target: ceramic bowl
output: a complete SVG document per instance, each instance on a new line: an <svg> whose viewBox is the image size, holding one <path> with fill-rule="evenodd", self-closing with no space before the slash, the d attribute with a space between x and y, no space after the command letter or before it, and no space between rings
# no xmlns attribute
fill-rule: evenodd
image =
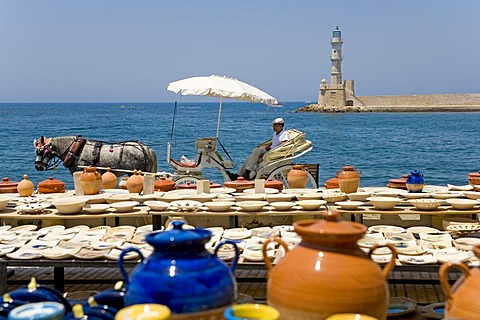
<svg viewBox="0 0 480 320"><path fill-rule="evenodd" d="M389 210L393 209L400 200L399 198L391 197L370 197L366 199L373 205L375 209L380 210Z"/></svg>
<svg viewBox="0 0 480 320"><path fill-rule="evenodd" d="M325 320L377 320L377 318L367 315L362 314L350 313L343 313L341 314L335 314L330 316Z"/></svg>
<svg viewBox="0 0 480 320"><path fill-rule="evenodd" d="M201 202L210 202L215 198L217 197L217 194L213 193L208 194L206 193L202 193L202 194L187 196L185 196L186 201L187 200L191 200Z"/></svg>
<svg viewBox="0 0 480 320"><path fill-rule="evenodd" d="M110 209L110 205L108 204L86 204L83 209L87 212L96 214L97 213L101 213L106 212L109 207Z"/></svg>
<svg viewBox="0 0 480 320"><path fill-rule="evenodd" d="M22 211L22 212L30 214L35 214L43 212L44 210L50 206L50 204L46 203L27 203L29 204L24 204L16 206L16 210Z"/></svg>
<svg viewBox="0 0 480 320"><path fill-rule="evenodd" d="M3 211L6 207L11 199L11 197L0 196L0 211Z"/></svg>
<svg viewBox="0 0 480 320"><path fill-rule="evenodd" d="M268 202L264 201L240 201L242 202L237 202L236 205L245 211L250 211L250 212L254 211L258 211L268 204Z"/></svg>
<svg viewBox="0 0 480 320"><path fill-rule="evenodd" d="M206 202L202 204L204 205L211 211L216 212L220 212L229 211L231 207L232 206L236 203L234 202Z"/></svg>
<svg viewBox="0 0 480 320"><path fill-rule="evenodd" d="M144 204L148 206L151 210L158 211L163 211L167 210L170 205L170 203L162 201L145 201Z"/></svg>
<svg viewBox="0 0 480 320"><path fill-rule="evenodd" d="M413 205L416 209L421 210L433 210L437 209L440 205L444 203L444 201L443 200L435 199L409 199L408 202Z"/></svg>
<svg viewBox="0 0 480 320"><path fill-rule="evenodd" d="M289 210L296 204L292 202L282 201L284 202L271 202L270 205L271 206L275 208L276 210L283 211Z"/></svg>
<svg viewBox="0 0 480 320"><path fill-rule="evenodd" d="M243 194L234 197L237 202L250 201L262 201L265 199L266 195L267 194Z"/></svg>
<svg viewBox="0 0 480 320"><path fill-rule="evenodd" d="M431 196L436 199L447 199L456 198L462 195L463 194L457 193L452 193L454 192L447 193L443 192L445 193L438 192L440 193L432 193Z"/></svg>
<svg viewBox="0 0 480 320"><path fill-rule="evenodd" d="M139 202L135 201L122 201L118 202L115 202L109 205L113 208L117 210L117 212L123 212L121 213L127 212L131 212L135 206L139 204Z"/></svg>
<svg viewBox="0 0 480 320"><path fill-rule="evenodd" d="M73 214L82 211L83 207L86 203L87 201L88 200L82 197L63 197L61 198L57 198L52 201L52 202L60 214Z"/></svg>
<svg viewBox="0 0 480 320"><path fill-rule="evenodd" d="M300 200L302 201L298 201L295 203L299 205L305 210L316 210L320 208L323 205L327 203L327 201L323 200Z"/></svg>
<svg viewBox="0 0 480 320"><path fill-rule="evenodd" d="M7 319L15 320L37 319L60 320L64 318L65 312L65 308L62 304L57 302L46 301L42 302L30 303L17 307L10 312Z"/></svg>
<svg viewBox="0 0 480 320"><path fill-rule="evenodd" d="M402 196L408 199L418 199L428 197L430 196L429 193L421 192L417 193L406 193L402 194Z"/></svg>
<svg viewBox="0 0 480 320"><path fill-rule="evenodd" d="M342 208L342 209L351 210L355 209L364 204L364 202L360 201L339 201L341 202L336 202L334 203Z"/></svg>
<svg viewBox="0 0 480 320"><path fill-rule="evenodd" d="M110 204L116 202L122 202L131 200L131 195L127 193L128 194L114 194L109 197L106 197L105 200Z"/></svg>
<svg viewBox="0 0 480 320"><path fill-rule="evenodd" d="M115 317L116 320L121 320L144 319L150 319L165 320L170 319L171 312L169 308L166 306L158 304L135 304L137 305L132 305L118 311Z"/></svg>
<svg viewBox="0 0 480 320"><path fill-rule="evenodd" d="M274 320L280 319L280 314L278 310L270 306L257 304L237 304L227 308L224 312L224 318L227 320L257 319Z"/></svg>
<svg viewBox="0 0 480 320"><path fill-rule="evenodd" d="M346 193L338 192L336 193L327 193L322 195L322 197L325 201L333 203L343 201L347 199L347 195Z"/></svg>
<svg viewBox="0 0 480 320"><path fill-rule="evenodd" d="M295 195L296 197L299 201L304 200L321 200L322 198L322 194L320 193L313 193L313 192L311 193L297 194Z"/></svg>
<svg viewBox="0 0 480 320"><path fill-rule="evenodd" d="M278 193L280 194L270 194L266 195L265 199L270 203L275 202L286 202L291 201L294 197L296 195L292 194Z"/></svg>
<svg viewBox="0 0 480 320"><path fill-rule="evenodd" d="M466 192L463 192L463 195L470 199L475 200L480 199L480 192L470 191ZM1 210L1 206L0 208Z"/></svg>
<svg viewBox="0 0 480 320"><path fill-rule="evenodd" d="M369 192L354 192L356 193L351 193L347 194L347 197L350 199L348 200L357 201L366 201L367 198L371 196L371 193Z"/></svg>
<svg viewBox="0 0 480 320"><path fill-rule="evenodd" d="M201 202L192 200L178 200L180 201L175 201L171 202L171 205L183 211L193 211L200 207L202 204Z"/></svg>
<svg viewBox="0 0 480 320"><path fill-rule="evenodd" d="M444 201L451 205L454 209L463 210L467 210L472 209L477 205L480 203L476 200L468 199L447 199Z"/></svg>
<svg viewBox="0 0 480 320"><path fill-rule="evenodd" d="M158 196L162 196L160 195L155 194L141 195L136 193L132 193L131 195L130 193L130 200L134 201L138 201L139 203L143 203L147 201L151 201L155 200Z"/></svg>

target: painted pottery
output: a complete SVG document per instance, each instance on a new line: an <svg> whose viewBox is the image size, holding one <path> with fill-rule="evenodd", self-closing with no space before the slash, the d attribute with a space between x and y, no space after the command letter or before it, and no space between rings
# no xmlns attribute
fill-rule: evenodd
<svg viewBox="0 0 480 320"><path fill-rule="evenodd" d="M34 191L35 188L33 183L29 180L27 175L23 175L23 180L19 182L17 186L17 190L20 196L23 197L31 196Z"/></svg>
<svg viewBox="0 0 480 320"><path fill-rule="evenodd" d="M235 192L243 192L243 190L248 189L252 189L256 186L255 185L254 181L247 180L243 177L238 177L238 179L233 181L228 181L224 183L225 188L226 187L233 188L237 191Z"/></svg>
<svg viewBox="0 0 480 320"><path fill-rule="evenodd" d="M423 188L425 184L423 176L418 170L413 170L408 176L406 180L406 186L408 191L413 193L414 192L422 192Z"/></svg>
<svg viewBox="0 0 480 320"><path fill-rule="evenodd" d="M471 173L468 174L468 183L473 186L476 185L480 185L480 170L479 172L475 172Z"/></svg>
<svg viewBox="0 0 480 320"><path fill-rule="evenodd" d="M65 183L52 177L49 177L49 179L40 182L37 186L38 192L43 193L64 193L65 191Z"/></svg>
<svg viewBox="0 0 480 320"><path fill-rule="evenodd" d="M154 253L146 260L139 249L131 247L123 250L119 258L119 266L126 283L126 292L124 298L125 306L147 303L154 303L168 306L174 314L186 314L215 309L231 305L237 297L237 290L235 278L233 274L238 260L239 251L235 241L225 241L218 244L213 255L205 249L205 245L212 236L211 231L203 229L195 229L183 230L183 221L173 221L173 230L161 232L154 232L146 235L146 242L154 247ZM139 254L141 261L134 271L130 280L123 265L124 255L133 251ZM216 256L219 248L226 244L232 245L236 253L234 260L230 268Z"/></svg>
<svg viewBox="0 0 480 320"><path fill-rule="evenodd" d="M160 177L160 179L155 181L154 186L155 191L162 191L166 192L168 191L175 190L176 186L175 182L169 179L167 179L164 177Z"/></svg>
<svg viewBox="0 0 480 320"><path fill-rule="evenodd" d="M276 320L280 319L280 313L274 308L270 306L259 304L237 304L225 310L224 314L225 320L242 320L246 319L257 320Z"/></svg>
<svg viewBox="0 0 480 320"><path fill-rule="evenodd" d="M267 300L269 305L277 308L283 319L325 319L333 314L342 313L356 313L369 315L382 320L386 320L389 301L387 278L388 274L394 266L396 254L395 248L391 244L379 245L374 245L366 255L358 246L356 241L363 237L367 230L366 226L358 223L343 221L337 221L338 213L334 211L325 214L325 220L303 220L294 222L294 230L302 239L301 243L289 252L288 245L279 238L270 239L264 242L263 249L264 260L268 271L267 290ZM267 256L267 245L272 241L276 241L282 245L287 253L274 268ZM383 269L369 258L376 248L388 246L392 252L392 258Z"/></svg>
<svg viewBox="0 0 480 320"><path fill-rule="evenodd" d="M107 171L102 174L102 188L105 189L115 189L117 184L117 176L113 173L111 171L111 167L110 169L108 166Z"/></svg>
<svg viewBox="0 0 480 320"><path fill-rule="evenodd" d="M480 289L480 269L476 268L469 269L464 263L445 263L439 268L440 281L446 297L445 318L452 319L457 319L470 320L479 319L480 311L480 301L478 298L478 293ZM458 278L454 285L450 286L448 275L449 271L453 269L459 269L463 274L463 276ZM476 257L480 258L480 244L474 247L473 251Z"/></svg>
<svg viewBox="0 0 480 320"><path fill-rule="evenodd" d="M140 193L143 189L143 176L142 176L140 171L134 170L134 174L127 179L126 187L130 194L131 193Z"/></svg>
<svg viewBox="0 0 480 320"><path fill-rule="evenodd" d="M360 181L361 170L357 169L356 171L352 165L347 164L346 166L342 167L342 170L337 170L336 175L338 179L338 182L340 190L345 193L355 193L358 189Z"/></svg>
<svg viewBox="0 0 480 320"><path fill-rule="evenodd" d="M117 310L124 308L124 302L123 298L125 294L125 289L122 281L118 281L115 285L113 289L108 289L101 292L97 293L93 296L93 300L100 305L106 305L116 309Z"/></svg>
<svg viewBox="0 0 480 320"><path fill-rule="evenodd" d="M81 185L85 195L94 195L99 193L101 189L102 185L102 176L96 171L96 167L90 166L85 168L83 174L82 174L80 179L81 181Z"/></svg>
<svg viewBox="0 0 480 320"><path fill-rule="evenodd" d="M325 181L324 187L327 189L334 189L339 188L338 179L339 178L332 178Z"/></svg>
<svg viewBox="0 0 480 320"><path fill-rule="evenodd" d="M269 179L265 180L265 188L268 188L277 189L280 191L282 191L284 189L284 185L282 181L271 179L273 178L267 178Z"/></svg>
<svg viewBox="0 0 480 320"><path fill-rule="evenodd" d="M407 190L406 181L408 177L408 174L405 174L401 177L403 178L395 179L390 179L387 185L387 187L391 188L402 189Z"/></svg>
<svg viewBox="0 0 480 320"><path fill-rule="evenodd" d="M41 302L26 304L18 307L14 309L9 313L8 318L10 320L62 320L65 314L65 307L61 304L57 302Z"/></svg>
<svg viewBox="0 0 480 320"><path fill-rule="evenodd" d="M8 177L4 177L0 183L0 193L15 193L17 192L17 188L18 182L16 182L10 181Z"/></svg>
<svg viewBox="0 0 480 320"><path fill-rule="evenodd" d="M170 319L171 312L167 306L156 304L139 304L127 307L123 309L118 312L115 318L117 320L132 320L143 319L147 320L149 319L162 320L166 320Z"/></svg>
<svg viewBox="0 0 480 320"><path fill-rule="evenodd" d="M308 180L308 176L307 172L303 167L302 165L293 165L292 169L289 172L287 176L287 181L290 189L291 188L305 188Z"/></svg>

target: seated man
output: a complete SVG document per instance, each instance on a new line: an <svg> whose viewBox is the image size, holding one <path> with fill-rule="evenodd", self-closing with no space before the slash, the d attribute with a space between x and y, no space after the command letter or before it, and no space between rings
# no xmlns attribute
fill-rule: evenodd
<svg viewBox="0 0 480 320"><path fill-rule="evenodd" d="M231 173L228 170L227 173L232 180L236 180L239 176L243 176L245 179L249 180L254 178L256 174L254 170L259 159L268 151L272 149L276 148L290 139L288 132L284 128L284 122L283 118L276 118L273 122L273 128L274 132L271 143L265 147L256 147L245 161L242 166L238 171L237 174Z"/></svg>

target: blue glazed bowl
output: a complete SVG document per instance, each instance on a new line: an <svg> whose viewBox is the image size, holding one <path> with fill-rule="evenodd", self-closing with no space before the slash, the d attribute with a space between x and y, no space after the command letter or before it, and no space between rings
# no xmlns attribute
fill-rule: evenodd
<svg viewBox="0 0 480 320"><path fill-rule="evenodd" d="M164 305L170 308L173 313L188 313L199 312L222 307L232 304L237 296L237 288L233 273L237 263L239 251L235 243L230 241L222 243L217 247L214 254L209 253L205 248L205 244L210 239L212 234L209 230L202 229L182 230L183 221L173 221L174 228L169 231L152 233L146 236L146 241L154 247L155 251L148 259L144 259L140 251L135 248L128 248L123 250L119 259L119 266L125 280L127 290L124 298L126 306L137 304L147 304L151 303ZM218 248L227 243L233 245L237 253L231 268L222 261L216 257ZM141 262L135 269L130 279L123 266L123 256L132 251L137 252L141 258Z"/></svg>
<svg viewBox="0 0 480 320"><path fill-rule="evenodd" d="M126 291L124 287L122 287L123 283L119 281L113 289L108 289L98 293L93 296L94 301L99 305L106 305L115 309L119 310L124 308L124 296Z"/></svg>
<svg viewBox="0 0 480 320"><path fill-rule="evenodd" d="M65 312L64 306L60 303L47 301L47 302L30 303L18 307L14 309L10 312L8 316L8 320L59 320L63 319Z"/></svg>

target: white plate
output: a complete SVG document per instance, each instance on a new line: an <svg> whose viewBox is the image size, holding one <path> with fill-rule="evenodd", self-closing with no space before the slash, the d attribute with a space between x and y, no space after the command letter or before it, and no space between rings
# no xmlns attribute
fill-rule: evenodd
<svg viewBox="0 0 480 320"><path fill-rule="evenodd" d="M265 194L274 194L279 193L279 190L275 188L265 188ZM255 193L255 189L246 189L242 191L244 192L243 193L249 194L253 194Z"/></svg>
<svg viewBox="0 0 480 320"><path fill-rule="evenodd" d="M11 259L26 260L41 258L42 256L40 252L42 251L29 250L25 250L19 249L19 250L6 254L7 257Z"/></svg>
<svg viewBox="0 0 480 320"><path fill-rule="evenodd" d="M251 231L245 228L233 228L235 229L230 229L224 230L223 237L223 238L230 239L242 239L247 238L251 236Z"/></svg>
<svg viewBox="0 0 480 320"><path fill-rule="evenodd" d="M448 231L475 231L480 230L480 224L451 224L446 227L447 232Z"/></svg>
<svg viewBox="0 0 480 320"><path fill-rule="evenodd" d="M432 254L423 255L415 256L398 254L398 258L400 262L410 264L433 264L437 263L437 261Z"/></svg>
<svg viewBox="0 0 480 320"><path fill-rule="evenodd" d="M17 205L15 209L22 212L30 214L35 214L42 213L46 208L50 207L50 204L48 203L31 203L27 204Z"/></svg>
<svg viewBox="0 0 480 320"><path fill-rule="evenodd" d="M102 213L108 211L106 210L110 208L110 205L108 204L86 204L83 209L84 210L89 213L94 214Z"/></svg>
<svg viewBox="0 0 480 320"><path fill-rule="evenodd" d="M448 189L454 191L470 191L474 189L474 187L470 185L466 185L460 186L455 185L447 184Z"/></svg>
<svg viewBox="0 0 480 320"><path fill-rule="evenodd" d="M408 232L417 234L424 233L438 233L439 231L438 229L426 226L416 226L405 229Z"/></svg>
<svg viewBox="0 0 480 320"><path fill-rule="evenodd" d="M396 226L388 225L377 225L375 226L371 226L367 229L370 231L372 231L384 233L401 233L406 231L404 228Z"/></svg>
<svg viewBox="0 0 480 320"><path fill-rule="evenodd" d="M10 232L20 233L24 231L33 231L37 229L37 226L35 225L23 225L19 226L9 229Z"/></svg>
<svg viewBox="0 0 480 320"><path fill-rule="evenodd" d="M0 247L0 257L12 252L16 249L14 246L7 246L3 247Z"/></svg>
<svg viewBox="0 0 480 320"><path fill-rule="evenodd" d="M53 248L46 249L41 251L41 255L45 258L50 259L67 259L73 257L73 254L80 250L80 248L74 249L69 249L58 247L51 247Z"/></svg>
<svg viewBox="0 0 480 320"><path fill-rule="evenodd" d="M466 237L462 238L459 238L454 240L453 242L455 246L456 247L460 250L467 250L465 251L473 250L473 247L480 244L480 238L475 238Z"/></svg>
<svg viewBox="0 0 480 320"><path fill-rule="evenodd" d="M381 264L390 262L392 258L392 254L372 254L371 257L372 260L377 263L381 263Z"/></svg>
<svg viewBox="0 0 480 320"><path fill-rule="evenodd" d="M410 241L414 240L415 242L415 238L412 233L406 232L402 233L386 233L385 236L387 239L393 242L399 242Z"/></svg>
<svg viewBox="0 0 480 320"><path fill-rule="evenodd" d="M256 251L248 250L244 250L244 251L241 255L245 260L257 262L264 261L262 251ZM275 253L275 251L273 250L269 250L267 251L266 251L268 259L269 258L273 258Z"/></svg>
<svg viewBox="0 0 480 320"><path fill-rule="evenodd" d="M174 207L178 208L179 210L186 211L193 211L197 209L203 205L202 202L191 200L177 200L179 201L175 201L171 202L171 205Z"/></svg>
<svg viewBox="0 0 480 320"><path fill-rule="evenodd" d="M117 261L119 258L122 251L122 250L117 249L113 249L104 257L107 259ZM138 253L131 251L124 255L124 260L129 260L138 259L139 257Z"/></svg>
<svg viewBox="0 0 480 320"><path fill-rule="evenodd" d="M375 238L369 237L365 237L360 239L357 241L357 244L361 247L369 248L376 244L386 244L386 239L382 237L383 238Z"/></svg>
<svg viewBox="0 0 480 320"><path fill-rule="evenodd" d="M470 255L465 251L459 251L454 248L450 248L445 250L441 250L433 252L433 256L437 259L438 262L445 263L450 262L457 263L467 261L470 257Z"/></svg>
<svg viewBox="0 0 480 320"><path fill-rule="evenodd" d="M223 187L219 187L221 188L212 188L210 191L210 193L223 194L228 194L233 193L237 190L233 188Z"/></svg>

